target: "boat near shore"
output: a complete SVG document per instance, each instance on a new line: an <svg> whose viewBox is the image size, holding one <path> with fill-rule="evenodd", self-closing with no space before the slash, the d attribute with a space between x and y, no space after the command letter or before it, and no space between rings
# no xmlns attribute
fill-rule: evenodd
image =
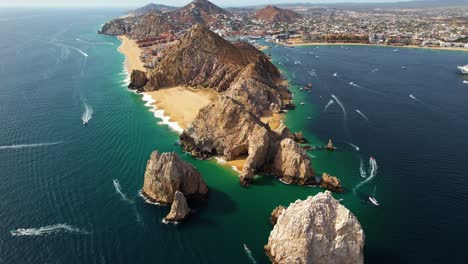
<svg viewBox="0 0 468 264"><path fill-rule="evenodd" d="M460 66L456 67L461 71L462 74L467 74L468 76L468 65L464 65L466 66Z"/></svg>

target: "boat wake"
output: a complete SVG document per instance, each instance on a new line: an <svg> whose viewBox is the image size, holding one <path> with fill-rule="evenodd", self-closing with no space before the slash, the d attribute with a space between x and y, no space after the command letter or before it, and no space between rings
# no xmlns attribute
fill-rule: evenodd
<svg viewBox="0 0 468 264"><path fill-rule="evenodd" d="M256 262L251 251L246 244L242 245L244 246L244 250L250 260L253 264L254 264L258 263Z"/></svg>
<svg viewBox="0 0 468 264"><path fill-rule="evenodd" d="M88 44L95 45L114 45L114 43L108 42L90 42L77 38L74 40Z"/></svg>
<svg viewBox="0 0 468 264"><path fill-rule="evenodd" d="M352 147L357 151L361 150L360 149L359 147L349 142L345 142Z"/></svg>
<svg viewBox="0 0 468 264"><path fill-rule="evenodd" d="M315 70L316 69L311 69L313 70L309 71L309 74L313 77L317 78L318 80L318 76Z"/></svg>
<svg viewBox="0 0 468 264"><path fill-rule="evenodd" d="M363 88L357 84L353 82L349 82L349 85L360 88Z"/></svg>
<svg viewBox="0 0 468 264"><path fill-rule="evenodd" d="M360 159L360 176L363 178L367 178L367 174L364 168L364 164L362 159Z"/></svg>
<svg viewBox="0 0 468 264"><path fill-rule="evenodd" d="M324 112L328 111L327 110L334 102L331 98L325 107L323 111Z"/></svg>
<svg viewBox="0 0 468 264"><path fill-rule="evenodd" d="M345 120L347 120L347 112L344 106L340 100L333 94L331 95L334 100L338 103L341 108L343 112L344 121Z"/></svg>
<svg viewBox="0 0 468 264"><path fill-rule="evenodd" d="M10 231L11 235L14 236L44 236L53 234L61 232L65 232L81 234L82 234L86 235L90 233L85 230L80 229L67 224L57 224L55 225L47 226L36 228L28 228L26 229L22 228L15 230Z"/></svg>
<svg viewBox="0 0 468 264"><path fill-rule="evenodd" d="M414 100L418 102L423 103L423 101L417 98L412 94L410 94L409 97Z"/></svg>
<svg viewBox="0 0 468 264"><path fill-rule="evenodd" d="M333 77L337 77L336 78L338 77L338 73L336 71L333 75Z"/></svg>
<svg viewBox="0 0 468 264"><path fill-rule="evenodd" d="M371 180L376 177L378 168L378 166L376 161L372 156L369 161L369 168L368 177L364 180L355 186L355 188L353 188L353 192L355 192L365 184ZM364 171L364 168L363 169ZM362 174L361 175L362 177Z"/></svg>
<svg viewBox="0 0 468 264"><path fill-rule="evenodd" d="M371 71L371 73L375 73L375 72L379 71L379 69L375 69Z"/></svg>
<svg viewBox="0 0 468 264"><path fill-rule="evenodd" d="M354 110L360 115L367 121L369 121L368 117L359 110L357 109Z"/></svg>
<svg viewBox="0 0 468 264"><path fill-rule="evenodd" d="M122 191L121 186L118 180L116 179L114 179L113 182L114 188L116 192L120 196L122 200L128 202L129 204L133 204L134 202L125 195Z"/></svg>
<svg viewBox="0 0 468 264"><path fill-rule="evenodd" d="M92 107L85 103L84 106L85 109L83 113L82 118L83 124L87 124L89 121L93 116L93 111Z"/></svg>
<svg viewBox="0 0 468 264"><path fill-rule="evenodd" d="M8 145L0 146L0 150L9 149L14 149L29 148L40 147L57 145L63 143L63 141L57 141L59 142L42 143L30 144L26 144Z"/></svg>

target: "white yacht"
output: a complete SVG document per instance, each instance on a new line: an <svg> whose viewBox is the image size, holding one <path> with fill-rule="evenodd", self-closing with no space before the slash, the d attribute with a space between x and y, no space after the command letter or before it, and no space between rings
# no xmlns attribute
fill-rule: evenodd
<svg viewBox="0 0 468 264"><path fill-rule="evenodd" d="M462 74L468 74L468 65L464 65L466 66L460 66L456 67L461 71Z"/></svg>

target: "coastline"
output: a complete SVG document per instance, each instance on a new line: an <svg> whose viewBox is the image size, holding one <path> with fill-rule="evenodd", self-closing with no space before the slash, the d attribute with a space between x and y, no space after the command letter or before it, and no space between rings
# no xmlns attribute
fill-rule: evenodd
<svg viewBox="0 0 468 264"><path fill-rule="evenodd" d="M380 47L384 47L397 49L401 48L424 49L435 50L456 51L461 51L468 52L468 49L462 48L458 48L430 47L424 47L413 45L400 46L382 45L373 44L355 43L330 43L316 42L312 42L310 43L305 43L283 44L278 44L280 45L288 47L312 46L361 46Z"/></svg>

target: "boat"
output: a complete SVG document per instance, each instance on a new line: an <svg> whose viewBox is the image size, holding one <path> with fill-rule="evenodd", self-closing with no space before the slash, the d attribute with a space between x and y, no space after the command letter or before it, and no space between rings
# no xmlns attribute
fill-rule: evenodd
<svg viewBox="0 0 468 264"><path fill-rule="evenodd" d="M464 65L466 66L460 66L456 67L461 71L462 74L468 74L468 65Z"/></svg>
<svg viewBox="0 0 468 264"><path fill-rule="evenodd" d="M374 188L373 196L369 196L369 201L376 206L379 206L380 205L378 201L377 201L375 197L376 185ZM373 157L370 158L373 159Z"/></svg>
<svg viewBox="0 0 468 264"><path fill-rule="evenodd" d="M312 83L309 82L307 85L307 87L312 88L313 84L312 86Z"/></svg>
<svg viewBox="0 0 468 264"><path fill-rule="evenodd" d="M468 84L468 81L466 80L463 81L464 84Z"/></svg>
<svg viewBox="0 0 468 264"><path fill-rule="evenodd" d="M83 120L83 125L86 126L87 126L88 122L84 121Z"/></svg>
<svg viewBox="0 0 468 264"><path fill-rule="evenodd" d="M299 103L302 105L305 105L305 103L303 102Z"/></svg>
<svg viewBox="0 0 468 264"><path fill-rule="evenodd" d="M402 69L407 69L407 67L406 66L402 66Z"/></svg>

